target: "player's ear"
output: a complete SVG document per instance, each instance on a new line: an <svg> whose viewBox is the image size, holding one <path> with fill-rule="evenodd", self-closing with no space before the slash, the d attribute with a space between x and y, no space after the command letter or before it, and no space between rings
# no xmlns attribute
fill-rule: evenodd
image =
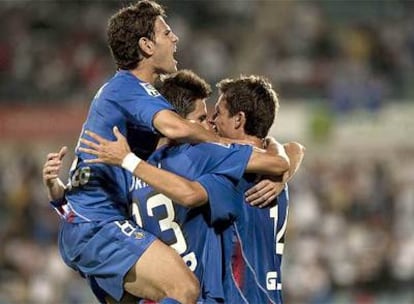
<svg viewBox="0 0 414 304"><path fill-rule="evenodd" d="M150 39L146 37L141 37L138 43L141 50L144 54L144 55L151 56L154 52L154 42Z"/></svg>
<svg viewBox="0 0 414 304"><path fill-rule="evenodd" d="M234 121L235 129L244 128L245 123L246 121L246 117L244 112L243 111L239 111L234 117Z"/></svg>

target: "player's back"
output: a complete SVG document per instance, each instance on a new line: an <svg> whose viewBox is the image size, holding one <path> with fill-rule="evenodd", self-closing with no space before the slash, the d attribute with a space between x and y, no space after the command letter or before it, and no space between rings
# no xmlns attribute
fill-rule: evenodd
<svg viewBox="0 0 414 304"><path fill-rule="evenodd" d="M158 140L158 135L153 128L152 121L154 115L159 111L165 109L171 109L171 105L149 84L141 81L128 71L121 70L117 72L113 78L103 85L94 98L91 104L87 118L84 124L81 136L91 140L84 134L83 130L89 130L109 140L115 140L112 127L117 126L121 132L127 137L132 150L142 158L146 158L153 150ZM76 158L71 170L71 190L67 193L66 197L75 215L74 222L110 220L121 219L128 215L128 189L131 177L126 171L119 167L102 164L85 164L84 160L95 157L76 149Z"/></svg>
<svg viewBox="0 0 414 304"><path fill-rule="evenodd" d="M240 208L235 215L235 220L230 227L223 232L223 242L225 266L225 283L226 297L229 303L283 303L281 289L281 266L283 250L284 236L287 221L288 205L287 189L285 188L277 198L277 202L275 206L268 208L259 208L250 206L247 202L243 201L239 204ZM242 193L252 186L251 179L248 177L240 182L239 188Z"/></svg>
<svg viewBox="0 0 414 304"><path fill-rule="evenodd" d="M136 191L133 192L133 209L136 222L146 230L157 236L163 241L175 249L183 258L189 267L197 275L202 287L202 301L224 298L224 292L222 288L220 273L215 272L221 268L221 239L209 222L208 206L193 208L187 208L180 206L164 195L157 192L137 179L135 185ZM210 200L227 199L219 185L206 178L206 174L211 174L221 176L231 179L238 180L243 175L245 164L241 164L243 159L248 160L251 149L242 148L247 152L242 152L244 156L233 155L227 156L226 147L207 143L195 145L182 145L168 149L168 148L157 151L149 161L158 166L191 180L197 180L204 186L208 193ZM205 260L210 260L212 264L206 265Z"/></svg>

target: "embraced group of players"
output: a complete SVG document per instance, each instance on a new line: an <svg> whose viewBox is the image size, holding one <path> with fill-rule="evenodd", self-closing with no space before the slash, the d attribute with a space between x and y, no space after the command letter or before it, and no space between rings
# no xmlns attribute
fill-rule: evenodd
<svg viewBox="0 0 414 304"><path fill-rule="evenodd" d="M66 147L55 153L49 153L43 169L43 178L53 205L60 216L59 249L63 261L86 279L100 303L145 303L151 301L162 303L282 303L281 263L288 212L288 191L286 183L299 168L305 150L300 144L293 142L283 145L267 136L278 109L278 99L270 83L261 76L242 76L236 79L226 79L218 82L219 98L209 121L205 101L211 94L211 88L204 80L189 70L177 71L174 55L178 39L165 21L165 12L157 2L144 0L121 10L111 17L108 26L108 43L118 69L115 75L101 87L92 102L78 142L68 184L64 185L58 177Z"/></svg>

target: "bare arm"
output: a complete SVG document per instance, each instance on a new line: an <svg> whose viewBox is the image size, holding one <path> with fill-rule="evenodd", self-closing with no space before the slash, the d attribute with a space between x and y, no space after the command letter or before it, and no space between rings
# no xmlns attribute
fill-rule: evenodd
<svg viewBox="0 0 414 304"><path fill-rule="evenodd" d="M299 168L302 162L304 155L305 148L300 144L296 142L291 142L283 145L286 153L290 161L290 167L285 177L285 181L277 181L269 179L264 179L250 189L245 193L247 202L254 206L265 207L273 203L275 199L285 187L286 183L292 178Z"/></svg>
<svg viewBox="0 0 414 304"><path fill-rule="evenodd" d="M192 181L162 169L157 168L141 160L138 165L133 167L130 171L158 191L168 196L176 202L187 207L193 207L205 204L208 200L207 192L198 182ZM122 166L124 159L131 151L125 138L115 126L114 134L117 139L116 141L109 141L94 133L89 131L85 131L87 135L94 139L96 143L81 137L81 142L89 148L79 147L80 151L97 156L95 159L85 160L88 163L104 163L114 165ZM288 162L285 157L277 156L273 153L262 151L254 151L247 167L250 172L261 172L265 174L283 174L288 168Z"/></svg>
<svg viewBox="0 0 414 304"><path fill-rule="evenodd" d="M214 133L205 129L205 128L198 124L183 118L173 111L167 110L162 110L156 114L153 120L153 124L156 129L167 138L174 140L180 143L191 143L212 142L216 142L226 144L236 143L247 144L251 144L251 142L247 140L237 140L221 137Z"/></svg>
<svg viewBox="0 0 414 304"><path fill-rule="evenodd" d="M207 203L208 199L208 195L204 187L200 183L186 179L168 171L156 167L151 165L146 162L142 161L135 169L133 173L146 183L150 185L157 191L164 194L175 202L186 207L196 207Z"/></svg>
<svg viewBox="0 0 414 304"><path fill-rule="evenodd" d="M174 112L169 110L162 110L156 114L153 120L153 124L156 129L167 138L183 143L183 142L194 143L214 141L215 142L219 142L221 141L220 137L212 132L208 131L198 124L190 122L189 120L184 119Z"/></svg>
<svg viewBox="0 0 414 304"><path fill-rule="evenodd" d="M301 164L303 160L305 150L304 146L296 142L291 142L283 145L287 154L290 160L291 164L291 165L288 171L288 176L286 182L288 182L295 175Z"/></svg>
<svg viewBox="0 0 414 304"><path fill-rule="evenodd" d="M59 177L59 173L62 164L62 160L66 154L68 150L66 146L63 146L58 153L48 153L46 161L43 167L42 174L43 184L45 185L47 193L49 200L57 200L63 198L64 192L66 188L64 184Z"/></svg>
<svg viewBox="0 0 414 304"><path fill-rule="evenodd" d="M273 139L272 145L269 149L265 150L254 148L254 149L246 168L246 172L268 175L277 176L281 176L288 171L290 166L289 159L284 150L283 146L274 140Z"/></svg>
<svg viewBox="0 0 414 304"><path fill-rule="evenodd" d="M206 203L208 200L207 191L197 182L188 180L175 174L151 165L142 160L135 168L133 174L138 177L146 183L150 185L156 190L164 194L177 203L186 207L195 207ZM114 134L117 139L116 141L109 141L90 131L85 131L87 135L94 139L98 143L95 143L84 138L79 139L82 143L90 148L80 147L78 150L97 156L96 159L85 160L86 163L103 163L121 166L124 159L131 151L129 146L124 136L119 132L118 128L114 127Z"/></svg>

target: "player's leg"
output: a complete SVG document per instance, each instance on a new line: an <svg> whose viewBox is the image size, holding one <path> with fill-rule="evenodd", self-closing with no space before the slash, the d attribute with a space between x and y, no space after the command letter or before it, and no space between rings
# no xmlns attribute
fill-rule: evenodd
<svg viewBox="0 0 414 304"><path fill-rule="evenodd" d="M124 282L124 287L127 292L142 297L159 301L163 298L171 298L183 303L195 303L199 294L199 283L194 275L185 264L181 257L176 253L177 252L157 239L150 245L137 262L130 270L125 277Z"/></svg>
<svg viewBox="0 0 414 304"><path fill-rule="evenodd" d="M133 222L125 220L102 224L88 223L78 224L64 223L60 235L60 249L62 257L69 266L82 273L88 280L94 293L101 302L105 302L105 296L101 297L101 290L107 295L120 302L126 292L140 298L145 298L153 300L160 300L167 297L175 299L183 303L195 303L199 292L199 283L193 274L187 267L179 255L172 249L160 241L150 233L144 231Z"/></svg>

